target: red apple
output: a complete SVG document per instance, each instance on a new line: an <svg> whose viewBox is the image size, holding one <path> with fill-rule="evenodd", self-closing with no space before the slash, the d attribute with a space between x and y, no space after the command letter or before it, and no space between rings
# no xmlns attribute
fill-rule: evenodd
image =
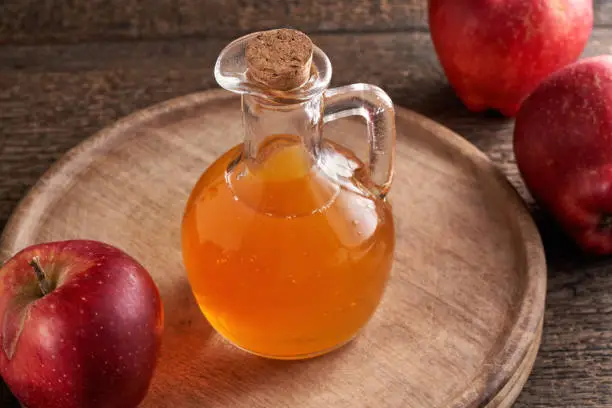
<svg viewBox="0 0 612 408"><path fill-rule="evenodd" d="M137 261L121 250L100 242L85 240L73 240L34 245L19 252L0 269L0 374L12 392L21 403L29 408L134 408L142 401L148 390L157 361L163 328L162 302L156 286L150 275Z"/></svg>
<svg viewBox="0 0 612 408"><path fill-rule="evenodd" d="M468 109L476 112L494 108L509 117L514 116L525 97L544 79L559 68L576 61L584 49L593 27L593 8L591 0L429 0L429 26L434 47L449 82Z"/></svg>
<svg viewBox="0 0 612 408"><path fill-rule="evenodd" d="M541 83L538 87L525 101L516 118L514 133L514 149L517 165L526 185L536 200L542 204L586 252L605 254L612 253L612 56L599 56L581 60L560 70Z"/></svg>

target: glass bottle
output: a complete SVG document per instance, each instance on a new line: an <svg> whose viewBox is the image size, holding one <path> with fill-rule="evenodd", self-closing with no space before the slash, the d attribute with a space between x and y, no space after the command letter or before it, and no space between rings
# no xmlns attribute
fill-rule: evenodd
<svg viewBox="0 0 612 408"><path fill-rule="evenodd" d="M301 359L323 354L347 343L365 326L379 305L391 271L395 241L392 209L386 197L391 185L394 164L395 130L393 103L385 92L373 85L357 84L329 89L332 67L324 52L312 44L311 64L305 82L289 90L275 89L252 78L246 55L247 46L259 33L253 33L231 42L220 54L215 67L216 80L223 88L241 94L244 132L244 141L221 156L202 174L189 197L182 224L182 252L191 288L203 313L215 330L236 346L254 354L274 359ZM323 137L323 123L354 115L364 117L369 137L369 163L362 163L353 152ZM280 30L284 34L304 34L291 30Z"/></svg>

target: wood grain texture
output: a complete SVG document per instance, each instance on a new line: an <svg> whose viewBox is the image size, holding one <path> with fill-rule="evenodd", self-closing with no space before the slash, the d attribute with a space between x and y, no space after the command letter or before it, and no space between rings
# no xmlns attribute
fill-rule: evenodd
<svg viewBox="0 0 612 408"><path fill-rule="evenodd" d="M196 36L230 38L248 32L282 26L295 28L310 33L348 31L383 31L414 28L423 28L426 24L426 0L290 0L280 2L273 0L169 0L161 2L150 0L102 0L74 3L58 2L51 0L14 0L0 3L0 43L36 43L93 41L115 39L165 39Z"/></svg>
<svg viewBox="0 0 612 408"><path fill-rule="evenodd" d="M170 0L161 2L152 0L99 0L73 3L50 0L9 0L0 3L0 44L39 44L44 43L119 40L167 39L194 36L231 38L248 32L281 26L299 29L310 34L329 32L378 32L408 30L422 30L427 28L427 0L287 0L280 2L273 0ZM612 24L609 1L605 0L594 0L595 23L601 25Z"/></svg>
<svg viewBox="0 0 612 408"><path fill-rule="evenodd" d="M534 369L515 406L519 408L583 408L612 406L612 297L612 266L610 259L585 257L565 236L547 215L534 206L517 172L511 145L512 121L490 114L473 115L464 109L444 80L427 33L411 33L314 36L316 42L323 43L334 64L334 83L341 84L360 81L378 84L390 92L397 102L434 118L461 134L489 156L506 175L531 206L543 238L549 264L549 285L542 344ZM133 111L176 96L205 89L213 85L211 65L225 41L190 39L186 40L37 47L2 47L0 54L0 226L4 223L17 202L47 168L67 150L94 132ZM612 53L612 30L599 29L594 32L584 56ZM361 58L354 58L353 48L360 50ZM610 6L602 0L598 5L603 9Z"/></svg>
<svg viewBox="0 0 612 408"><path fill-rule="evenodd" d="M213 333L193 299L181 261L180 222L188 196L203 170L227 150L244 139L239 98L225 91L211 91L178 98L136 113L76 147L39 181L17 210L2 234L0 255L4 258L33 243L76 238L96 239L118 246L139 260L153 274L164 301L166 326L160 362L144 407L321 407L454 407L459 408L510 407L528 375L537 350L546 290L546 265L539 234L520 197L492 163L472 145L432 121L400 107L397 111L397 169L390 197L394 204L397 246L393 272L381 307L359 337L339 352L306 362L284 363L266 361L237 350ZM359 121L341 120L325 126L325 135L348 146L368 139L364 128Z"/></svg>
<svg viewBox="0 0 612 408"><path fill-rule="evenodd" d="M612 3L608 0L594 0L595 19L595 23L600 26L608 26L612 24Z"/></svg>

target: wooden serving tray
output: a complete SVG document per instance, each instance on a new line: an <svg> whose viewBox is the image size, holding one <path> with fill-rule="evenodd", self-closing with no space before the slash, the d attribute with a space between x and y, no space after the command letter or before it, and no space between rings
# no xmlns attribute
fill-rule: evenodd
<svg viewBox="0 0 612 408"><path fill-rule="evenodd" d="M272 361L249 355L225 343L206 322L193 299L182 264L180 249L180 223L187 196L201 173L219 155L242 140L240 101L235 95L215 90L175 99L131 115L80 144L49 170L19 205L3 233L0 250L4 259L27 245L44 241L83 238L105 241L123 249L142 262L156 280L164 300L166 324L161 357L144 407L242 407L419 408L510 407L530 372L540 343L546 284L546 266L539 235L518 194L488 159L468 142L433 121L397 106L397 148L396 175L390 195L397 223L397 249L393 274L380 309L361 334L349 345L323 357L297 362ZM325 135L341 142L366 142L360 123L345 119L325 125Z"/></svg>

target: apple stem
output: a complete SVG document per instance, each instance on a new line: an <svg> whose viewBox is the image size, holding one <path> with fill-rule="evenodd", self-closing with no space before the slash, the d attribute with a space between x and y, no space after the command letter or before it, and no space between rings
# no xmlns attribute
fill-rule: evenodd
<svg viewBox="0 0 612 408"><path fill-rule="evenodd" d="M39 257L34 257L29 264L33 269L35 273L43 296L48 294L51 290L49 281L40 263Z"/></svg>

